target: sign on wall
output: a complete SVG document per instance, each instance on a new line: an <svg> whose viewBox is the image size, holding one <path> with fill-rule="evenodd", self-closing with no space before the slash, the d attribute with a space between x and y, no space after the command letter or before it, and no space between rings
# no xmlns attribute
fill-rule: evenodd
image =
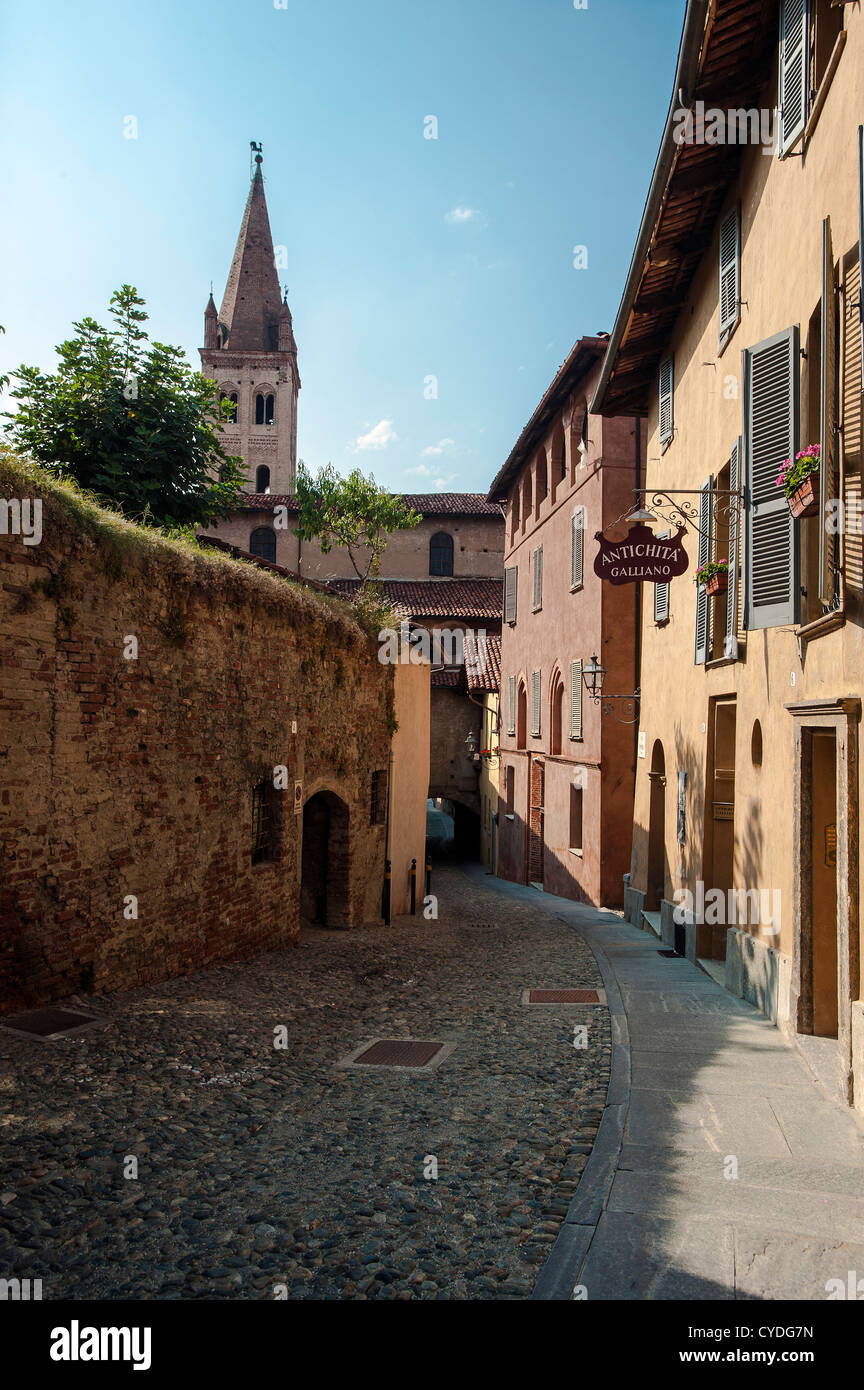
<svg viewBox="0 0 864 1390"><path fill-rule="evenodd" d="M631 527L626 538L619 541L609 541L600 531L594 534L600 546L594 560L594 574L614 585L643 581L662 584L687 571L688 559L682 540L686 527L679 527L674 537L659 540L645 523L637 523Z"/></svg>

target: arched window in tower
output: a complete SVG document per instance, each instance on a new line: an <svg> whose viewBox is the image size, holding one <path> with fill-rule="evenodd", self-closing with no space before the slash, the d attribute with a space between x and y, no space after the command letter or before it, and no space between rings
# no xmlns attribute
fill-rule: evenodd
<svg viewBox="0 0 864 1390"><path fill-rule="evenodd" d="M255 492L259 494L266 494L270 492L270 470L268 466L264 465L259 465L256 470Z"/></svg>
<svg viewBox="0 0 864 1390"><path fill-rule="evenodd" d="M251 533L249 549L252 555L270 562L276 563L276 538L275 531L271 526L257 527Z"/></svg>
<svg viewBox="0 0 864 1390"><path fill-rule="evenodd" d="M229 393L221 393L221 400L229 400L232 404L232 410L227 416L228 423L236 423L238 416L238 394L235 392Z"/></svg>
<svg viewBox="0 0 864 1390"><path fill-rule="evenodd" d="M436 533L430 540L430 553L429 574L435 576L453 576L453 565L454 549L452 537L446 533Z"/></svg>
<svg viewBox="0 0 864 1390"><path fill-rule="evenodd" d="M274 424L275 406L275 398L273 394L257 393L255 401L255 425L270 425Z"/></svg>

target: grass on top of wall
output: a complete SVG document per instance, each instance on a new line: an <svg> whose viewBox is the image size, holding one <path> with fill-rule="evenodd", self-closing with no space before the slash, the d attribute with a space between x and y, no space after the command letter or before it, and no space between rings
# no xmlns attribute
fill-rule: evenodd
<svg viewBox="0 0 864 1390"><path fill-rule="evenodd" d="M398 619L389 607L368 596L358 604L335 593L321 593L291 579L198 543L190 532L166 530L133 522L72 482L0 445L0 499L41 499L43 544L53 526L62 527L69 543L69 528L98 547L107 577L113 582L121 581L130 563L158 566L163 572L173 572L179 581L206 591L232 589L236 600L242 602L254 596L267 604L284 608L292 627L307 623L332 640L374 639L383 626L398 626Z"/></svg>

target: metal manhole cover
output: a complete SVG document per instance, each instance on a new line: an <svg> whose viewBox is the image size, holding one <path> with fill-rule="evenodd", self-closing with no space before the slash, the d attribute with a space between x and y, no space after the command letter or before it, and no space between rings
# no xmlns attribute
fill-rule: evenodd
<svg viewBox="0 0 864 1390"><path fill-rule="evenodd" d="M338 1068L393 1069L421 1072L435 1071L440 1064L455 1049L455 1043L426 1040L378 1038L365 1042L336 1064Z"/></svg>
<svg viewBox="0 0 864 1390"><path fill-rule="evenodd" d="M3 1017L0 1021L0 1030L23 1037L45 1041L52 1041L58 1038L71 1036L93 1027L103 1025L106 1021L81 1011L55 1007L46 1007Z"/></svg>
<svg viewBox="0 0 864 1390"><path fill-rule="evenodd" d="M588 988L529 988L522 991L521 1000L522 1005L545 1006L563 1004L580 1004L584 1005L599 1004L605 1005L607 1001L605 990Z"/></svg>

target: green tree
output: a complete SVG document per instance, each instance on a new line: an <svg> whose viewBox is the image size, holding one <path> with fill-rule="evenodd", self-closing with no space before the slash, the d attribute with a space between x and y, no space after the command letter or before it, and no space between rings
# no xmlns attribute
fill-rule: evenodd
<svg viewBox="0 0 864 1390"><path fill-rule="evenodd" d="M168 527L209 524L234 510L245 477L241 458L227 455L220 444L220 423L230 414L230 404L220 402L216 383L188 367L181 349L148 340L144 302L131 285L112 293L109 309L114 325L108 330L89 317L73 325L76 335L56 348L60 363L54 375L23 365L13 374L19 385L9 394L18 401L17 413L5 412L11 443L50 470L67 477L133 519Z"/></svg>
<svg viewBox="0 0 864 1390"><path fill-rule="evenodd" d="M295 533L303 540L316 541L323 553L327 553L336 545L346 550L355 572L363 586L377 577L389 535L401 529L411 529L421 521L421 516L407 507L401 498L378 486L371 474L367 477L357 468L343 479L329 463L314 475L301 460L298 465L296 480L296 495L300 510L299 524Z"/></svg>

